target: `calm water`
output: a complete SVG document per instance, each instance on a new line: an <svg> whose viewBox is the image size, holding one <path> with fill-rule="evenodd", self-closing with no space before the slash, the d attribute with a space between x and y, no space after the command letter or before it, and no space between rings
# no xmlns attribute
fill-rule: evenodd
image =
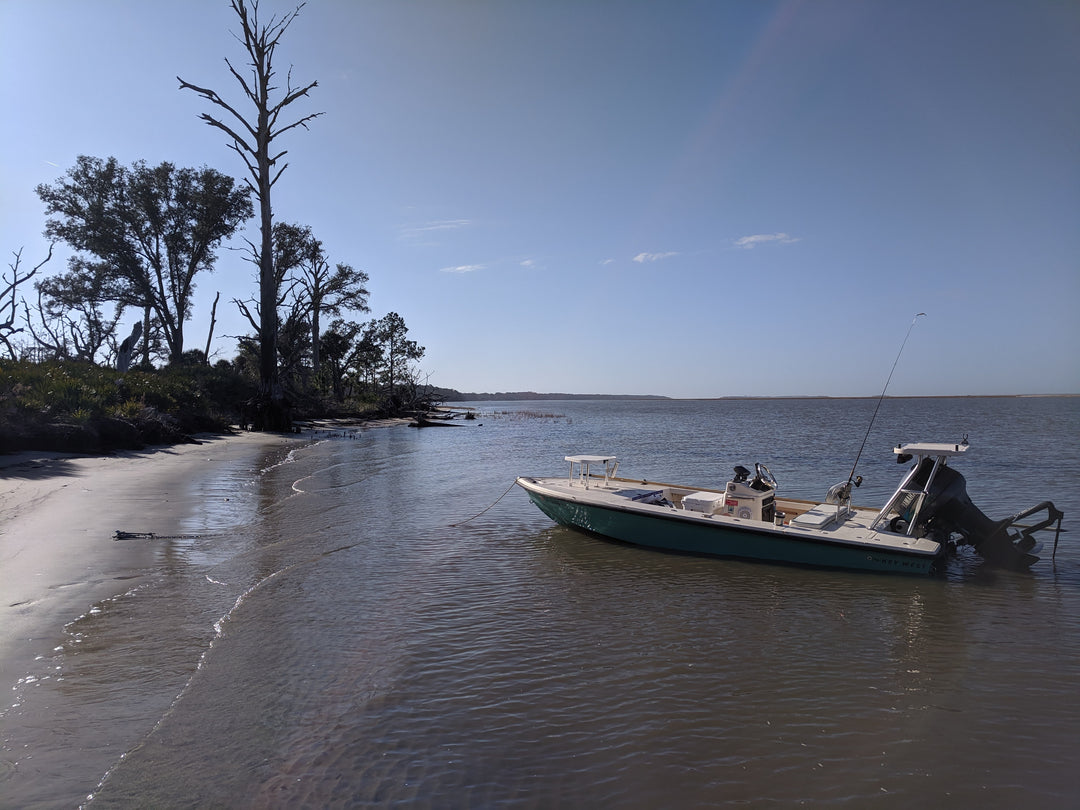
<svg viewBox="0 0 1080 810"><path fill-rule="evenodd" d="M568 452L614 452L624 473L706 486L723 484L735 464L767 463L788 494L817 498L848 474L875 403L862 401L484 403L481 425L447 429L380 428L267 457L256 471L234 470L193 484L221 507L175 527L187 540L160 541L160 557L142 585L95 608L67 628L68 642L19 684L1 719L0 804L6 807L72 807L92 796L89 807L383 807L484 808L748 806L947 807L1075 807L1080 800L1080 697L1080 536L1065 534L1054 566L1047 555L1030 575L984 573L968 560L937 580L832 572L660 554L588 538L551 524L516 487L487 511L519 474L561 474ZM1051 497L1074 527L1080 510L1080 399L887 400L857 470L866 480L856 502L878 504L900 479L890 448L896 441L972 439L972 453L959 463L975 505L997 518Z"/></svg>

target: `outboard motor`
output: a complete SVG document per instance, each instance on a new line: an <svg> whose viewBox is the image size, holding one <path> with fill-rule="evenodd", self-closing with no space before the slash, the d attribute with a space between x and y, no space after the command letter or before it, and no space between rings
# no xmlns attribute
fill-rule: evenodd
<svg viewBox="0 0 1080 810"><path fill-rule="evenodd" d="M964 476L947 465L947 459L964 454L969 447L966 437L961 443L908 443L894 447L898 463L905 464L917 455L919 460L869 526L873 530L886 523L891 532L916 537L929 537L942 545L970 544L988 564L1022 570L1027 568L1038 559L1035 555L1038 551L1035 533L1056 526L1054 541L1055 555L1064 514L1051 501L1045 501L1003 520L991 520L973 504L968 496ZM1018 522L1037 515L1033 521Z"/></svg>
<svg viewBox="0 0 1080 810"><path fill-rule="evenodd" d="M961 473L943 464L938 469L920 513L919 519L931 534L943 540L953 533L961 535L964 543L972 545L987 562L996 566L1024 571L1039 558L1030 553L1037 544L1027 531L1014 536L1009 530L1016 517L993 521L972 503L966 492L966 481ZM924 459L916 476L925 481L933 464L932 459Z"/></svg>

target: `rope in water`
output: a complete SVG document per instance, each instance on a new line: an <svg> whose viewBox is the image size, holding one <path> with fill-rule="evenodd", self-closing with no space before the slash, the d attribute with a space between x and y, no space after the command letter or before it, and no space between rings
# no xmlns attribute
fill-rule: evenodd
<svg viewBox="0 0 1080 810"><path fill-rule="evenodd" d="M453 524L450 524L450 527L455 527L463 525L481 516L500 502L505 495L509 493L516 483L516 478L510 485L504 493L494 502L483 510L475 515L471 517Z"/></svg>

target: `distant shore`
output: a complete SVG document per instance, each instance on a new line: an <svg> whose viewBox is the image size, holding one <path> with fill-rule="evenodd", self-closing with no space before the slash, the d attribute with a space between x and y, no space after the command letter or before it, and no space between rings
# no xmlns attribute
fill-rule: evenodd
<svg viewBox="0 0 1080 810"><path fill-rule="evenodd" d="M674 397L659 395L541 393L533 392L464 393L442 389L441 394L451 394L444 401L448 403L465 402L553 401L588 400L615 401L748 401L775 400L877 400L881 395L849 396L809 395L766 396L752 395L734 395L711 397ZM1060 398L1079 397L1080 393L1060 394L951 394L929 395L887 395L884 399L984 399L1007 398Z"/></svg>
<svg viewBox="0 0 1080 810"><path fill-rule="evenodd" d="M885 395L885 400L934 399L995 399L1008 398L1012 399L1027 398L1067 398L1080 396L1080 394L943 394L939 395ZM811 396L733 396L717 397L685 398L684 401L758 400L878 400L881 395L863 396L827 396L823 395Z"/></svg>

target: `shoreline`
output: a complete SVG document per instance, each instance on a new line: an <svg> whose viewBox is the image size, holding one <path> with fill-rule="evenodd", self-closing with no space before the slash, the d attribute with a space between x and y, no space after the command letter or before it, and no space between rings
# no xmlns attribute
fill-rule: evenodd
<svg viewBox="0 0 1080 810"><path fill-rule="evenodd" d="M10 687L30 670L35 659L49 654L64 639L64 627L99 602L126 593L145 580L159 551L153 542L141 539L115 540L117 530L165 535L202 507L190 482L240 468L252 468L270 454L318 440L320 430L293 435L258 433L200 436L198 444L163 445L99 456L30 450L0 456L0 681Z"/></svg>

